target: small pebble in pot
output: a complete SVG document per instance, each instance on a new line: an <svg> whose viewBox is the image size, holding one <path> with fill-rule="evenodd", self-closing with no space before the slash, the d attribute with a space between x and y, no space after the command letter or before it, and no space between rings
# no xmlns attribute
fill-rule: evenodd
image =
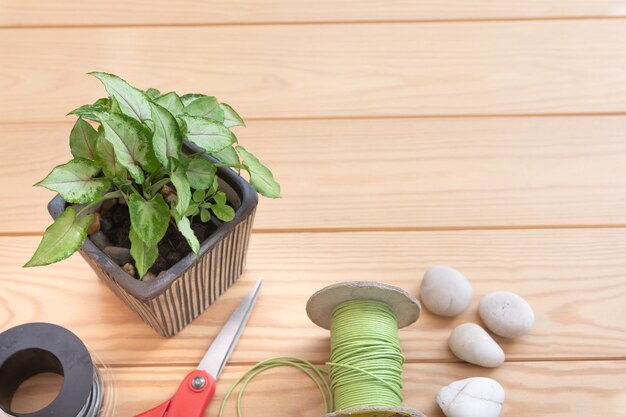
<svg viewBox="0 0 626 417"><path fill-rule="evenodd" d="M96 213L93 213L93 220L87 231L88 235L92 235L100 230L100 215L98 212L94 212Z"/></svg>
<svg viewBox="0 0 626 417"><path fill-rule="evenodd" d="M474 323L465 323L456 327L452 332L448 341L449 347L453 354L464 361L481 366L491 368L499 366L505 361L505 354L501 348L482 327Z"/></svg>
<svg viewBox="0 0 626 417"><path fill-rule="evenodd" d="M109 246L104 248L103 252L112 259L115 263L119 265L123 265L127 263L132 262L133 259L130 252L130 249L121 247Z"/></svg>
<svg viewBox="0 0 626 417"><path fill-rule="evenodd" d="M166 185L162 188L161 192L166 202L170 203L176 201L177 197L175 190L167 185Z"/></svg>
<svg viewBox="0 0 626 417"><path fill-rule="evenodd" d="M136 271L135 266L131 263L127 263L123 265L122 268L126 273L132 277L135 277L136 273Z"/></svg>
<svg viewBox="0 0 626 417"><path fill-rule="evenodd" d="M104 200L101 206L101 211L109 211L113 206L117 204L117 199L113 198L114 199L110 199Z"/></svg>
<svg viewBox="0 0 626 417"><path fill-rule="evenodd" d="M478 311L481 319L489 330L498 335L503 337L512 338L519 337L529 332L534 323L534 313L530 305L521 297L511 292L500 291L490 293L484 296L479 304Z"/></svg>
<svg viewBox="0 0 626 417"><path fill-rule="evenodd" d="M142 281L146 281L147 282L152 281L157 278L156 277L154 273L148 271L144 276L142 279Z"/></svg>
<svg viewBox="0 0 626 417"><path fill-rule="evenodd" d="M496 381L490 378L480 377L474 377L456 381L441 389L436 398L438 404L447 417L498 417L502 409L502 405L505 398L505 392L501 385Z"/></svg>
<svg viewBox="0 0 626 417"><path fill-rule="evenodd" d="M89 238L98 248L102 250L106 247L111 245L111 243L107 237L102 231L98 231L89 237Z"/></svg>
<svg viewBox="0 0 626 417"><path fill-rule="evenodd" d="M427 309L433 313L442 316L450 317L459 315L467 309L472 301L473 291L471 284L465 276L455 269L448 266L439 265L429 268L425 274L420 287L420 298Z"/></svg>

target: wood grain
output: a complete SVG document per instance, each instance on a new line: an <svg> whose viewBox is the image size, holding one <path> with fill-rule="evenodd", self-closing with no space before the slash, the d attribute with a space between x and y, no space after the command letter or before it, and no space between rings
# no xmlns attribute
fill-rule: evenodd
<svg viewBox="0 0 626 417"><path fill-rule="evenodd" d="M209 92L236 107L245 118L282 118L457 115L532 114L626 112L626 51L623 40L626 36L626 25L617 20L582 20L578 21L540 21L421 24L400 23L392 24L183 27L43 29L0 29L0 50L3 54L3 64L0 70L0 121L60 121L67 112L102 95L102 89L97 80L84 74L94 70L117 73L140 87L152 86L165 90Z"/></svg>
<svg viewBox="0 0 626 417"><path fill-rule="evenodd" d="M626 224L626 144L621 133L626 131L626 116L598 117L421 119L296 121L251 121L247 128L237 130L240 141L271 167L282 186L283 198L279 200L261 199L255 222L255 230L308 230L411 228L519 227ZM54 193L31 185L44 177L53 167L70 159L68 140L71 123L0 125L0 137L12 139L0 142L0 154L5 157L0 169L0 185L12 190L12 198L0 200L0 233L42 232L51 222L45 206Z"/></svg>
<svg viewBox="0 0 626 417"><path fill-rule="evenodd" d="M430 266L443 263L455 266L470 278L476 292L472 306L465 314L453 319L438 318L425 311L417 324L401 331L401 343L409 361L456 361L447 348L447 338L452 328L466 321L478 321L476 306L481 296L495 290L512 290L527 299L536 312L536 323L531 333L518 340L496 339L501 343L509 361L590 358L599 359L624 358L626 342L626 288L623 284L626 260L622 255L626 250L625 229L595 229L591 230L558 230L282 234L252 234L247 274L205 313L175 338L167 339L158 336L101 284L83 260L77 256L61 263L42 268L20 269L38 243L37 237L0 237L0 330L30 321L49 321L66 326L75 332L109 364L193 364L199 361L212 338L257 277L266 279L262 294L233 360L239 362L257 361L275 355L296 355L319 361L327 360L329 345L329 333L313 325L307 318L304 308L309 295L326 285L344 280L373 280L395 284L416 295L423 272Z"/></svg>
<svg viewBox="0 0 626 417"><path fill-rule="evenodd" d="M493 371L467 365L430 363L404 365L404 404L416 408L430 417L445 417L434 400L439 389L455 380L475 376L488 376L497 380L505 388L506 396L502 416L539 415L549 417L594 416L618 416L626 405L626 361L607 361L603 362L547 362L507 363ZM297 417L318 417L323 415L323 406L321 398L313 383L295 369L279 368L258 377L249 387L243 400L244 415L259 417L273 417L277 415L287 415ZM190 369L185 367L125 367L113 369L117 385L117 402L116 415L131 416L153 407L172 395L182 379ZM216 416L226 390L246 368L242 366L228 366L218 383L216 395L205 416ZM36 402L45 394L44 387L40 386L30 390L28 397L22 396L14 400L15 407ZM234 400L228 403L226 417L235 416Z"/></svg>
<svg viewBox="0 0 626 417"><path fill-rule="evenodd" d="M329 356L329 333L310 323L303 308L310 294L326 285L345 280L373 280L395 284L416 295L425 269L438 263L455 266L470 278L476 295L469 310L455 319L439 318L424 310L419 321L399 333L405 356L405 403L432 417L444 417L433 400L439 388L459 378L487 375L500 381L507 393L503 416L617 416L626 408L626 170L626 46L626 0L531 0L525 1L465 0L327 0L217 1L195 0L28 1L0 0L0 185L5 192L0 200L0 331L25 322L46 321L70 327L114 370L119 405L114 415L129 416L148 409L172 395L184 375L195 366L231 312L258 277L266 279L262 295L218 388L217 396L206 415L215 416L225 389L252 363L277 355L297 355L323 364ZM242 143L270 166L282 184L283 200L261 200L244 277L206 312L174 339L160 338L105 287L79 256L44 268L22 269L50 220L44 207L53 193L30 186L69 157L67 140L71 125L64 113L104 95L99 82L84 74L95 69L117 73L140 87L212 93L237 108L250 126L237 132ZM496 338L508 356L503 366L492 371L459 362L446 348L450 329L466 321L480 322L475 310L481 296L495 290L512 290L530 301L537 318L531 333L515 341ZM321 416L324 410L312 384L296 371L282 369L261 377L251 386L243 405L249 416ZM47 376L24 383L13 406L26 412L49 401L60 379Z"/></svg>
<svg viewBox="0 0 626 417"><path fill-rule="evenodd" d="M115 0L104 3L93 0L77 1L63 0L52 3L44 0L29 1L27 6L18 0L0 0L0 26L31 26L140 25L275 23L337 22L354 21L403 21L412 20L499 19L585 17L611 17L626 15L626 2L622 0L596 0L592 1L576 0L542 0L514 1L480 0L469 3L463 0L430 0L417 2L409 0L340 0L320 0L313 3L307 0L278 0L266 1L242 0L235 2L192 0L180 0L174 3L164 0L141 0L130 2Z"/></svg>
<svg viewBox="0 0 626 417"><path fill-rule="evenodd" d="M24 414L34 413L42 409L48 405L57 397L63 386L64 378L62 375L51 373L41 373L33 376L25 381L19 386L12 399L10 410L15 414L19 413Z"/></svg>

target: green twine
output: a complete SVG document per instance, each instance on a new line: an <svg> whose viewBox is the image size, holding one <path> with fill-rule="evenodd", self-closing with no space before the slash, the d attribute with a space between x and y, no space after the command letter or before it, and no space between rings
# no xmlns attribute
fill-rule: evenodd
<svg viewBox="0 0 626 417"><path fill-rule="evenodd" d="M326 414L335 410L334 405L340 410L363 406L398 407L402 405L402 366L405 361L398 342L396 317L391 308L385 303L373 300L351 300L338 305L332 313L331 334L331 360L327 363L329 370L325 371L306 360L294 357L278 357L265 360L248 369L228 390L222 402L218 417L223 417L227 402L237 387L241 385L237 398L237 417L243 417L242 406L242 398L249 383L257 376L263 372L276 367L288 366L298 368L314 381L323 398ZM329 375L332 382L328 383L326 375Z"/></svg>
<svg viewBox="0 0 626 417"><path fill-rule="evenodd" d="M328 365L337 408L341 410L361 406L399 407L402 403L402 366L404 359L398 341L396 317L391 308L385 303L373 300L351 300L341 304L334 309L331 326L331 360Z"/></svg>
<svg viewBox="0 0 626 417"><path fill-rule="evenodd" d="M275 357L260 362L247 370L229 389L225 395L220 408L218 417L223 417L227 402L237 386L241 385L236 404L238 417L243 417L242 404L242 397L249 383L258 375L272 368L285 366L297 368L306 374L315 383L323 398L325 413L330 413L333 409L333 400L331 388L325 376L327 372L304 359L293 357Z"/></svg>

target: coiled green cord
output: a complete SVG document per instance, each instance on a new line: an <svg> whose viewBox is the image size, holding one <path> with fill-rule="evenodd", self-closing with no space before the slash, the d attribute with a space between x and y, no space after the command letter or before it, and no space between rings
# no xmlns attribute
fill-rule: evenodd
<svg viewBox="0 0 626 417"><path fill-rule="evenodd" d="M333 398L331 388L326 377L327 372L304 359L293 357L275 357L260 362L247 370L228 390L222 402L219 412L219 417L223 417L227 402L236 388L241 384L241 387L237 397L237 417L243 417L242 404L242 397L249 383L257 376L267 370L277 367L294 367L305 373L308 377L314 381L323 398L325 413L330 413L333 409Z"/></svg>
<svg viewBox="0 0 626 417"><path fill-rule="evenodd" d="M332 315L331 332L331 360L327 364L330 370L326 371L304 359L293 357L278 357L265 360L248 369L228 390L222 402L218 417L223 417L227 402L237 387L241 385L237 398L237 417L243 417L242 406L242 398L249 383L262 372L277 367L287 366L299 369L314 381L323 398L326 414L336 410L341 410L362 406L397 407L402 406L402 368L404 357L399 346L396 317L391 308L385 303L373 300L351 300L343 303L335 308ZM332 382L328 383L326 375L329 375Z"/></svg>
<svg viewBox="0 0 626 417"><path fill-rule="evenodd" d="M342 303L333 310L331 329L331 360L328 365L337 408L341 410L361 406L374 406L399 407L402 403L402 366L404 358L399 345L396 318L391 308L385 303L373 300L353 300Z"/></svg>

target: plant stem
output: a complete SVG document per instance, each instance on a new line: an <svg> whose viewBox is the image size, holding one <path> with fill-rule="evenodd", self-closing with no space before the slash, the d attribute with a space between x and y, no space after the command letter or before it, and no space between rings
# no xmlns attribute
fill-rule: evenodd
<svg viewBox="0 0 626 417"><path fill-rule="evenodd" d="M166 177L158 181L152 185L150 191L152 195L156 194L162 187L166 185L171 181L170 178Z"/></svg>
<svg viewBox="0 0 626 417"><path fill-rule="evenodd" d="M96 204L100 202L105 200L114 198L125 197L124 193L120 190L118 190L106 194L99 199L92 202L88 204L84 207L77 213L77 217Z"/></svg>
<svg viewBox="0 0 626 417"><path fill-rule="evenodd" d="M131 188L131 192L136 194L141 195L134 185L132 183L130 184L129 185L130 190Z"/></svg>

